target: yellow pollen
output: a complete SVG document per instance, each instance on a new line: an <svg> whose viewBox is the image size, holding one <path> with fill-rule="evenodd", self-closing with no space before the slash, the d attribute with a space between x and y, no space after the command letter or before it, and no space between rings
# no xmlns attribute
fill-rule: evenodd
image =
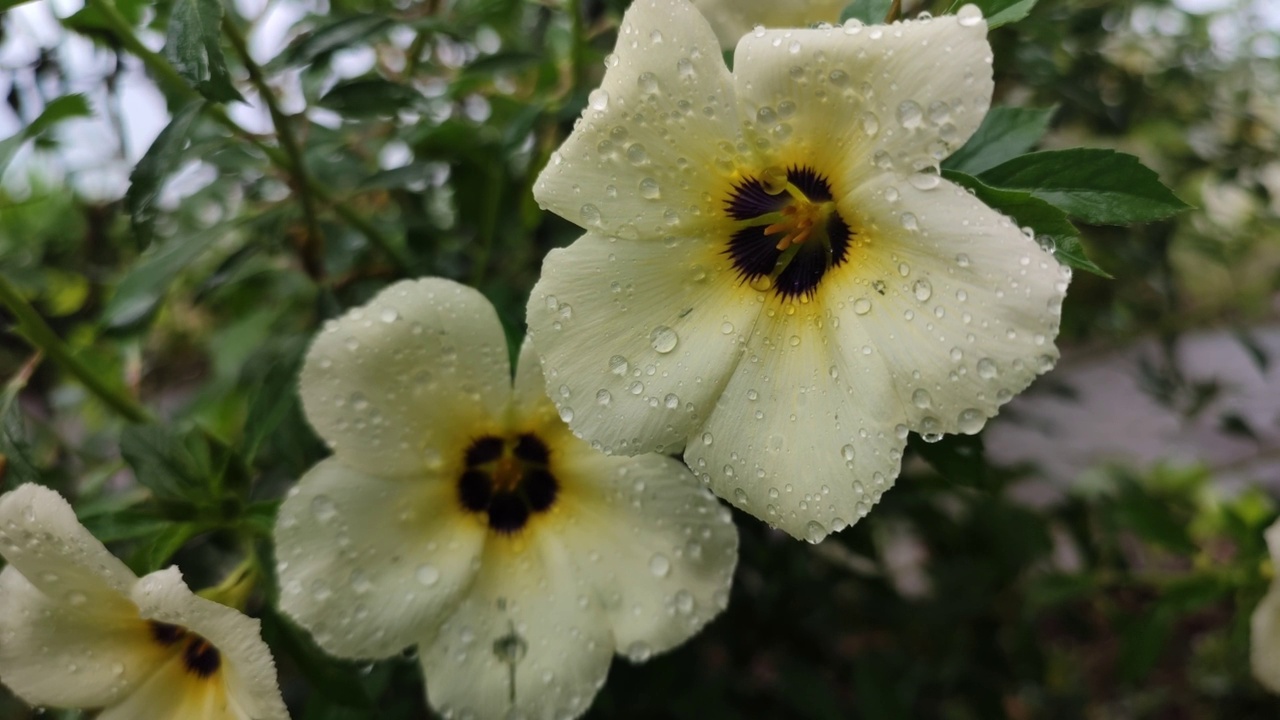
<svg viewBox="0 0 1280 720"><path fill-rule="evenodd" d="M523 477L523 463L518 459L508 454L504 454L501 458L496 460L491 474L494 492L513 491L518 487Z"/></svg>
<svg viewBox="0 0 1280 720"><path fill-rule="evenodd" d="M833 203L829 202L814 203L802 196L780 211L783 216L781 220L767 226L763 231L765 235L784 234L775 247L783 252L793 245L801 244L812 235L816 227L822 227L833 208Z"/></svg>

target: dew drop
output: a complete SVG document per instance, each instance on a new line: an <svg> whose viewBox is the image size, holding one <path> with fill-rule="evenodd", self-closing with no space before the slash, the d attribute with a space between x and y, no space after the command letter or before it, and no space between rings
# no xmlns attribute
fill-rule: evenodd
<svg viewBox="0 0 1280 720"><path fill-rule="evenodd" d="M596 402L602 406L608 406L612 400L612 394L606 389L600 389L596 395Z"/></svg>
<svg viewBox="0 0 1280 720"><path fill-rule="evenodd" d="M912 403L917 407L923 409L930 408L932 400L930 394L925 390L921 388L914 391L912 395Z"/></svg>
<svg viewBox="0 0 1280 720"><path fill-rule="evenodd" d="M978 374L981 378L990 380L995 378L998 373L997 367L995 362L989 358L982 358L977 362L976 366Z"/></svg>
<svg viewBox="0 0 1280 720"><path fill-rule="evenodd" d="M960 8L956 14L957 20L962 27L972 27L977 25L984 19L981 10L975 5L971 4L967 4Z"/></svg>
<svg viewBox="0 0 1280 720"><path fill-rule="evenodd" d="M640 193L642 197L652 200L660 198L661 194L659 184L654 178L646 177L640 181L639 186Z"/></svg>
<svg viewBox="0 0 1280 720"><path fill-rule="evenodd" d="M909 212L904 212L900 217L900 221L903 228L910 231L915 231L919 228L917 216Z"/></svg>
<svg viewBox="0 0 1280 720"><path fill-rule="evenodd" d="M310 503L313 516L322 523L326 523L337 516L338 512L337 508L331 498L323 494L315 496Z"/></svg>
<svg viewBox="0 0 1280 720"><path fill-rule="evenodd" d="M629 368L629 364L625 357L619 355L615 355L610 358L609 365L610 372L618 376L625 376L628 372Z"/></svg>
<svg viewBox="0 0 1280 720"><path fill-rule="evenodd" d="M913 286L913 293L917 300L923 302L929 300L932 295L932 288L930 283L924 279L919 279Z"/></svg>
<svg viewBox="0 0 1280 720"><path fill-rule="evenodd" d="M671 568L670 560L663 554L657 553L650 558L649 565L649 569L652 575L659 578L663 578L669 575Z"/></svg>
<svg viewBox="0 0 1280 720"><path fill-rule="evenodd" d="M418 567L415 573L416 580L424 586L429 587L433 586L440 580L440 573L438 569L431 565L425 564Z"/></svg>
<svg viewBox="0 0 1280 720"><path fill-rule="evenodd" d="M810 521L806 526L805 535L808 542L816 544L822 541L828 533L825 527L817 521Z"/></svg>
<svg viewBox="0 0 1280 720"><path fill-rule="evenodd" d="M580 209L580 217L582 221L588 225L595 225L601 223L601 215L599 210L594 204L583 204Z"/></svg>
<svg viewBox="0 0 1280 720"><path fill-rule="evenodd" d="M854 312L858 315L866 315L871 309L871 302L865 298L860 298L854 302L853 307Z"/></svg>
<svg viewBox="0 0 1280 720"><path fill-rule="evenodd" d="M855 459L856 451L852 444L846 444L841 449L841 454L845 460L851 462Z"/></svg>
<svg viewBox="0 0 1280 720"><path fill-rule="evenodd" d="M913 129L921 125L923 117L923 113L919 104L911 100L905 100L897 107L897 118L900 125L907 129Z"/></svg>
<svg viewBox="0 0 1280 720"><path fill-rule="evenodd" d="M985 423L985 419L981 411L973 408L968 408L960 412L958 416L958 425L960 432L967 434L974 434L980 431Z"/></svg>
<svg viewBox="0 0 1280 720"><path fill-rule="evenodd" d="M661 325L654 328L650 335L651 345L656 352L663 354L669 353L674 350L678 343L679 338L676 332L671 328L665 325Z"/></svg>

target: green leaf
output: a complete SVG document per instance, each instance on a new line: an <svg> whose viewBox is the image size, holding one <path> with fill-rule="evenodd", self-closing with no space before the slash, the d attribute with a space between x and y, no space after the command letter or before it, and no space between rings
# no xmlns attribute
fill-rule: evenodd
<svg viewBox="0 0 1280 720"><path fill-rule="evenodd" d="M885 22L892 5L892 0L854 0L842 10L840 18L841 22L850 19L855 19L867 24L881 24Z"/></svg>
<svg viewBox="0 0 1280 720"><path fill-rule="evenodd" d="M208 452L202 437L198 431L179 434L170 428L154 425L130 425L122 431L120 442L121 455L132 468L138 482L152 491L156 498L163 501L192 503L197 506L207 504L213 496L212 474Z"/></svg>
<svg viewBox="0 0 1280 720"><path fill-rule="evenodd" d="M233 85L220 46L220 27L224 11L219 0L175 0L169 20L164 54L181 76L207 99L218 102L244 101Z"/></svg>
<svg viewBox="0 0 1280 720"><path fill-rule="evenodd" d="M1053 242L1055 257L1061 262L1072 267L1110 278L1108 274L1086 257L1079 240L1079 233L1063 211L1025 191L994 188L971 176L955 171L943 171L945 178L974 192L977 198L990 207L1008 216L1021 227L1031 227L1039 239Z"/></svg>
<svg viewBox="0 0 1280 720"><path fill-rule="evenodd" d="M185 149L192 124L203 108L204 102L197 99L179 110L137 164L130 175L130 186L125 196L125 202L130 214L132 227L140 242L148 245L153 235L155 216L154 204L164 180L178 165Z"/></svg>
<svg viewBox="0 0 1280 720"><path fill-rule="evenodd" d="M981 485L987 479L987 468L981 436L975 435L947 435L935 442L926 442L914 434L910 439L910 446L945 479L950 482Z"/></svg>
<svg viewBox="0 0 1280 720"><path fill-rule="evenodd" d="M311 64L320 57L350 46L391 25L392 21L384 16L376 15L358 15L351 17L340 19L299 38L268 64L268 70L278 70L287 67Z"/></svg>
<svg viewBox="0 0 1280 720"><path fill-rule="evenodd" d="M1024 190L1064 211L1069 215L1093 224L1123 225L1163 219L1190 207L1160 182L1155 172L1142 165L1137 157L1105 149L1079 149L1031 152L979 174L980 181L997 188Z"/></svg>
<svg viewBox="0 0 1280 720"><path fill-rule="evenodd" d="M27 141L38 138L55 125L67 118L91 116L91 107L83 94L69 94L50 101L41 113L32 123L14 135L0 142L0 174L2 176L15 155Z"/></svg>
<svg viewBox="0 0 1280 720"><path fill-rule="evenodd" d="M953 13L960 7L966 4L974 4L981 9L990 30L1025 18L1036 4L1038 0L956 0L948 10L947 13Z"/></svg>
<svg viewBox="0 0 1280 720"><path fill-rule="evenodd" d="M420 99L420 95L410 87L393 82L380 77L366 77L343 82L336 85L319 100L319 105L347 116L356 117L389 116L412 104Z"/></svg>
<svg viewBox="0 0 1280 720"><path fill-rule="evenodd" d="M285 618L268 608L261 617L262 638L275 651L291 659L310 686L333 702L347 707L360 708L371 708L373 702L363 685L357 680L356 666L352 663L331 659Z"/></svg>
<svg viewBox="0 0 1280 720"><path fill-rule="evenodd" d="M942 163L943 168L975 175L1027 152L1043 137L1057 106L1043 109L1002 107L992 108L972 137L965 144Z"/></svg>
<svg viewBox="0 0 1280 720"><path fill-rule="evenodd" d="M193 523L184 522L170 524L152 537L150 541L140 549L139 553L135 556L134 563L142 563L141 572L148 573L164 567L168 560L190 539L201 532L201 528Z"/></svg>
<svg viewBox="0 0 1280 720"><path fill-rule="evenodd" d="M19 404L14 397L8 397L0 410L0 479L1 487L13 488L26 483L41 483L41 474L31 456L31 449L26 437L25 427Z"/></svg>
<svg viewBox="0 0 1280 720"><path fill-rule="evenodd" d="M182 238L174 238L161 245L153 244L123 278L110 296L102 315L104 323L111 329L130 328L148 320L158 308L174 278L229 231L225 224Z"/></svg>
<svg viewBox="0 0 1280 720"><path fill-rule="evenodd" d="M273 433L290 411L299 407L297 387L297 378L305 348L300 343L295 352L285 356L270 366L250 399L242 444L246 458L250 461L255 457L264 439Z"/></svg>

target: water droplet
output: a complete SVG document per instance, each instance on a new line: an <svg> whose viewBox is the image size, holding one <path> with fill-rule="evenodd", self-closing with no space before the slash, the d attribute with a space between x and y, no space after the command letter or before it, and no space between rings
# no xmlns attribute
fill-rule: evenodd
<svg viewBox="0 0 1280 720"><path fill-rule="evenodd" d="M846 444L841 449L841 454L845 460L851 462L855 459L856 451L855 447L851 444Z"/></svg>
<svg viewBox="0 0 1280 720"><path fill-rule="evenodd" d="M573 421L574 415L574 411L569 406L563 406L559 408L558 413L561 420L567 424Z"/></svg>
<svg viewBox="0 0 1280 720"><path fill-rule="evenodd" d="M910 184L918 190L926 191L934 189L940 185L941 179L939 175L934 172L919 172L913 174L909 179Z"/></svg>
<svg viewBox="0 0 1280 720"><path fill-rule="evenodd" d="M682 589L676 593L674 598L676 609L681 613L687 615L693 611L695 604L695 600L692 594L688 590Z"/></svg>
<svg viewBox="0 0 1280 720"><path fill-rule="evenodd" d="M669 394L665 396L664 401L666 408L673 410L677 409L679 407L680 401L678 396L674 394Z"/></svg>
<svg viewBox="0 0 1280 720"><path fill-rule="evenodd" d="M591 204L583 204L580 209L580 217L583 222L588 225L598 225L601 221L601 215L599 209L595 206Z"/></svg>
<svg viewBox="0 0 1280 720"><path fill-rule="evenodd" d="M636 641L627 646L625 653L627 658L633 662L645 662L652 656L653 650L648 644L641 641Z"/></svg>
<svg viewBox="0 0 1280 720"><path fill-rule="evenodd" d="M392 308L385 308L380 313L379 317L382 322L390 324L395 322L399 317L398 312Z"/></svg>
<svg viewBox="0 0 1280 720"><path fill-rule="evenodd" d="M655 351L662 354L670 353L677 346L679 338L676 332L671 328L665 325L661 325L654 328L650 335L651 344Z"/></svg>
<svg viewBox="0 0 1280 720"><path fill-rule="evenodd" d="M855 18L848 18L842 25L843 32L847 35L856 35L863 29L864 25L861 21Z"/></svg>
<svg viewBox="0 0 1280 720"><path fill-rule="evenodd" d="M917 407L923 409L930 408L932 400L930 395L925 389L916 389L912 395L912 403Z"/></svg>
<svg viewBox="0 0 1280 720"><path fill-rule="evenodd" d="M72 591L67 594L66 599L69 604L74 607L83 606L87 601L87 597L85 593L78 591Z"/></svg>
<svg viewBox="0 0 1280 720"><path fill-rule="evenodd" d="M606 389L600 389L596 395L596 402L602 406L608 406L612 400L612 394Z"/></svg>
<svg viewBox="0 0 1280 720"><path fill-rule="evenodd" d="M661 194L659 184L654 178L646 177L640 181L639 188L641 196L647 199L658 199Z"/></svg>
<svg viewBox="0 0 1280 720"><path fill-rule="evenodd" d="M440 573L438 569L429 564L425 564L418 567L415 574L417 581L421 584L428 587L435 585L440 580Z"/></svg>
<svg viewBox="0 0 1280 720"><path fill-rule="evenodd" d="M976 366L978 374L981 378L990 380L995 378L998 373L997 364L989 358L983 358L978 361Z"/></svg>
<svg viewBox="0 0 1280 720"><path fill-rule="evenodd" d="M823 525L816 521L810 521L806 526L805 535L808 542L816 544L822 541L827 534L827 530Z"/></svg>
<svg viewBox="0 0 1280 720"><path fill-rule="evenodd" d="M734 489L734 493L735 504L741 507L749 504L748 496L744 489L739 487ZM731 470L733 466L725 465L726 470ZM726 472L726 476L732 476L732 472Z"/></svg>
<svg viewBox="0 0 1280 720"><path fill-rule="evenodd" d="M642 165L648 162L647 152L644 146L639 143L635 143L627 148L626 154L629 161L635 165Z"/></svg>
<svg viewBox="0 0 1280 720"><path fill-rule="evenodd" d="M609 361L609 369L614 375L621 376L625 376L628 372L629 368L629 364L625 357L618 355L613 355Z"/></svg>
<svg viewBox="0 0 1280 720"><path fill-rule="evenodd" d="M860 298L854 302L853 307L854 312L858 315L866 315L871 309L871 302L865 298Z"/></svg>
<svg viewBox="0 0 1280 720"><path fill-rule="evenodd" d="M637 79L637 84L641 91L647 93L652 93L657 92L659 86L657 78L652 72L644 72L639 75Z"/></svg>
<svg viewBox="0 0 1280 720"><path fill-rule="evenodd" d="M880 128L880 124L878 116L871 112L865 112L860 115L860 122L862 129L867 136L875 136L878 132Z"/></svg>
<svg viewBox="0 0 1280 720"><path fill-rule="evenodd" d="M664 554L656 553L650 558L649 565L649 569L652 575L659 578L664 578L670 573L671 567L669 559Z"/></svg>
<svg viewBox="0 0 1280 720"><path fill-rule="evenodd" d="M929 300L932 295L932 288L930 283L924 279L919 279L913 286L913 293L917 300L923 302Z"/></svg>
<svg viewBox="0 0 1280 720"><path fill-rule="evenodd" d="M972 27L982 22L983 18L982 11L975 5L971 4L967 4L960 8L956 14L957 20L962 27Z"/></svg>
<svg viewBox="0 0 1280 720"><path fill-rule="evenodd" d="M956 262L959 267L964 268L969 267L971 263L969 255L962 253L956 255Z"/></svg>
<svg viewBox="0 0 1280 720"><path fill-rule="evenodd" d="M897 109L897 118L899 123L906 129L913 129L921 125L923 117L923 113L919 104L911 100L901 102Z"/></svg>
<svg viewBox="0 0 1280 720"><path fill-rule="evenodd" d="M980 410L969 408L960 412L958 416L958 425L960 432L967 434L974 434L980 431L985 423L985 418Z"/></svg>
<svg viewBox="0 0 1280 720"><path fill-rule="evenodd" d="M735 329L734 325L730 322L725 321L721 326L721 332L726 335L732 334Z"/></svg>
<svg viewBox="0 0 1280 720"><path fill-rule="evenodd" d="M339 514L337 508L331 498L323 494L315 496L310 503L313 516L322 523L327 523Z"/></svg>
<svg viewBox="0 0 1280 720"><path fill-rule="evenodd" d="M712 434L709 432L704 432L702 435L702 441L705 446L709 446L713 444L714 439Z"/></svg>
<svg viewBox="0 0 1280 720"><path fill-rule="evenodd" d="M900 217L900 221L903 228L909 231L915 231L919 228L917 217L913 213L905 212Z"/></svg>

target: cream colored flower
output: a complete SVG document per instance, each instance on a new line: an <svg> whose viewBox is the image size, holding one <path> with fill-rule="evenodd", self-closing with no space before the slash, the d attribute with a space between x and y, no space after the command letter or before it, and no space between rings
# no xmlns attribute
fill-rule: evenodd
<svg viewBox="0 0 1280 720"><path fill-rule="evenodd" d="M54 491L30 483L0 497L0 552L9 564L0 574L0 681L32 705L80 708L104 708L97 720L271 720L288 718L277 684L275 668L269 650L260 637L258 623L235 610L192 594L175 566L138 578L77 522L73 509Z"/></svg>
<svg viewBox="0 0 1280 720"><path fill-rule="evenodd" d="M692 0L693 5L699 9L713 29L722 48L731 49L737 44L740 38L757 26L776 28L808 26L823 22L836 23L848 1L844 0Z"/></svg>
<svg viewBox="0 0 1280 720"><path fill-rule="evenodd" d="M1251 618L1250 660L1254 676L1261 684L1274 693L1280 694L1280 578L1273 580L1272 585L1255 610ZM1273 565L1280 568L1280 520L1266 530L1265 538Z"/></svg>
<svg viewBox="0 0 1280 720"><path fill-rule="evenodd" d="M1013 223L938 175L938 163L973 134L990 105L992 57L979 11L970 5L957 15L879 26L753 32L738 43L733 73L724 66L707 22L684 0L637 0L623 18L617 49L581 120L534 185L541 205L582 225L588 232L568 248L550 252L528 305L528 322L554 401L575 432L612 454L684 451L687 464L721 497L795 536L815 541L863 516L895 479L909 430L934 440L943 433L975 433L1010 398L1055 363L1060 309L1070 274Z"/></svg>
<svg viewBox="0 0 1280 720"><path fill-rule="evenodd" d="M281 507L276 532L281 607L335 656L381 659L417 644L430 704L447 717L561 719L583 713L601 686L615 650L639 661L683 643L725 606L737 554L737 535L729 514L677 461L656 454L627 459L607 457L571 435L547 397L538 362L525 344L512 385L505 334L491 305L476 291L443 279L399 282L327 326L314 341L301 374L301 393L308 418L335 453L308 472Z"/></svg>

